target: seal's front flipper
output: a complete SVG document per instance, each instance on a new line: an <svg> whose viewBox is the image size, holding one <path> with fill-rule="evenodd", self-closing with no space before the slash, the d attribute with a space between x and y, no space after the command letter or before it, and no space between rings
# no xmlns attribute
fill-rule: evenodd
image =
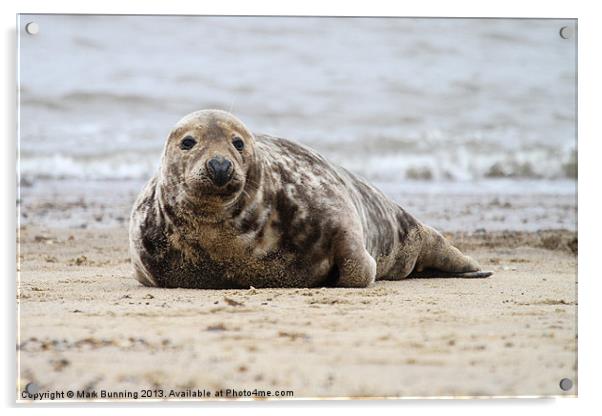
<svg viewBox="0 0 602 416"><path fill-rule="evenodd" d="M436 270L425 270L418 272L414 272L409 275L408 278L486 278L494 274L493 272L487 271L457 272L448 272Z"/></svg>
<svg viewBox="0 0 602 416"><path fill-rule="evenodd" d="M335 262L339 272L338 280L336 284L338 287L357 288L362 288L370 286L375 280L377 267L376 261L374 259L365 248L360 233L348 232L344 229L335 235Z"/></svg>

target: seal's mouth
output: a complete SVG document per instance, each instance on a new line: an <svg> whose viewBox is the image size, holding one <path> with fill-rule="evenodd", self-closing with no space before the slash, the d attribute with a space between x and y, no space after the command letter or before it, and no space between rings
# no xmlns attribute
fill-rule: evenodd
<svg viewBox="0 0 602 416"><path fill-rule="evenodd" d="M188 182L186 192L188 196L200 202L211 203L221 205L225 205L234 201L240 194L244 185L244 181L235 174L224 184L218 183L213 179L203 175L198 177L192 178Z"/></svg>

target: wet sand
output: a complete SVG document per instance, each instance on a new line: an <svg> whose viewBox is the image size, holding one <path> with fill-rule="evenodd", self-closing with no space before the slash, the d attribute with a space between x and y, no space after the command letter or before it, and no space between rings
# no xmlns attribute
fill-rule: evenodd
<svg viewBox="0 0 602 416"><path fill-rule="evenodd" d="M45 390L138 391L145 388L184 391L232 389L293 391L294 397L505 396L576 395L576 385L567 393L559 389L559 380L568 376L576 383L576 234L568 231L448 233L457 245L496 273L489 279L408 279L396 282L379 282L367 289L257 289L217 291L145 288L131 278L125 227L96 229L53 229L27 225L20 230L19 336L18 343L20 388L33 381Z"/></svg>

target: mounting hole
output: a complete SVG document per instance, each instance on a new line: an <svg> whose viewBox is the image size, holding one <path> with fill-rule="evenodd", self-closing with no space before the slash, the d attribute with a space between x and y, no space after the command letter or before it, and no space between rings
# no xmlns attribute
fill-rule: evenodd
<svg viewBox="0 0 602 416"><path fill-rule="evenodd" d="M27 384L25 388L26 392L31 395L35 394L39 392L39 387L36 383L32 382L31 382Z"/></svg>
<svg viewBox="0 0 602 416"><path fill-rule="evenodd" d="M568 391L573 387L573 383L571 379L567 378L562 378L564 379L561 379L559 384L560 388L564 391Z"/></svg>
<svg viewBox="0 0 602 416"><path fill-rule="evenodd" d="M564 26L560 28L559 33L561 38L566 39L570 39L573 35L573 30L571 27L567 26Z"/></svg>
<svg viewBox="0 0 602 416"><path fill-rule="evenodd" d="M39 33L39 26L38 24L34 22L29 22L31 23L27 23L25 27L26 32L31 35L35 35Z"/></svg>

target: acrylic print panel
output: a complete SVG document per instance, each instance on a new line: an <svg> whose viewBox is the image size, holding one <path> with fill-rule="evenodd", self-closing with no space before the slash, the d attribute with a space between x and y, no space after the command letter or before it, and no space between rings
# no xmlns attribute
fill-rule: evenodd
<svg viewBox="0 0 602 416"><path fill-rule="evenodd" d="M19 15L18 19L19 99L18 369L17 400L272 398L276 399L474 396L573 396L577 394L576 307L577 234L576 229L576 20L508 19ZM476 279L478 268L494 275Z"/></svg>

